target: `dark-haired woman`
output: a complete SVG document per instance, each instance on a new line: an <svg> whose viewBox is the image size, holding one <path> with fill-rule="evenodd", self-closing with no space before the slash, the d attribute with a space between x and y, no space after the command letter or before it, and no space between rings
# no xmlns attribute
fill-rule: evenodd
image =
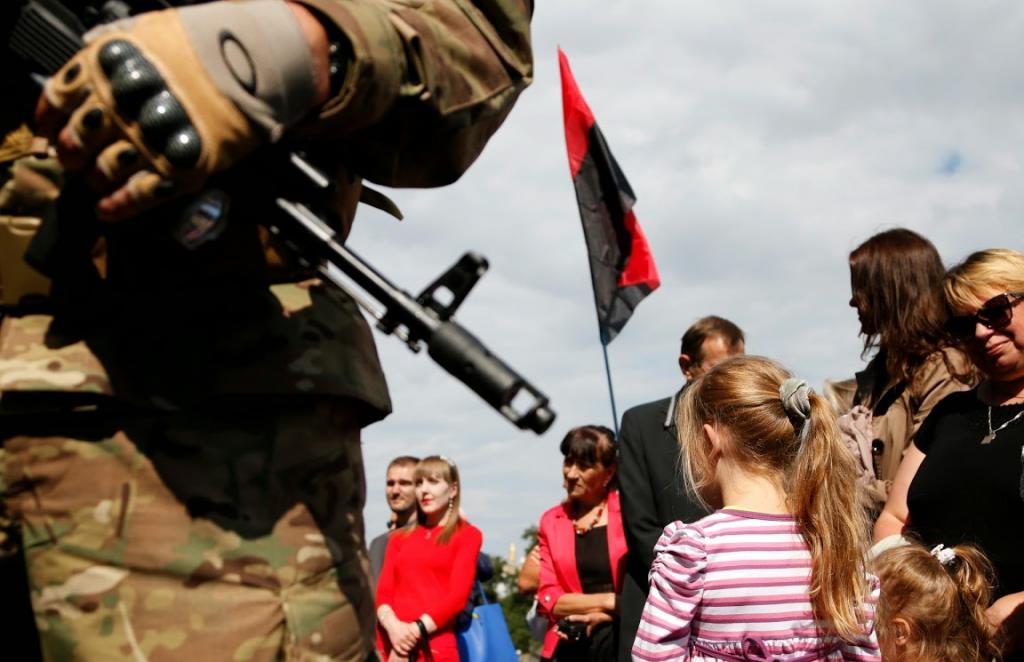
<svg viewBox="0 0 1024 662"><path fill-rule="evenodd" d="M562 662L583 660L599 662L614 660L617 653L617 597L621 589L627 550L615 480L617 449L614 433L606 427L589 425L571 429L561 443L560 450L563 455L563 483L568 499L544 513L540 521L539 538L541 565L538 610L550 620L542 651L542 659Z"/></svg>
<svg viewBox="0 0 1024 662"><path fill-rule="evenodd" d="M921 424L936 404L950 393L968 389L976 380L969 360L949 339L944 329L946 311L942 296L942 284L945 270L938 252L929 240L910 230L897 228L874 235L855 249L849 256L852 296L849 304L857 310L864 342L864 355L878 350L865 369L857 374L857 389L853 404L862 406L872 413L872 446L874 482L867 488L876 508L884 504L902 457Z"/></svg>

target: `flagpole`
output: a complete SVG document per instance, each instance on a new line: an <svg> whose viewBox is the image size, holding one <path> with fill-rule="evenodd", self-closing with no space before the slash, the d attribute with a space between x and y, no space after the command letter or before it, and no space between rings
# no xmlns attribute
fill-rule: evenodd
<svg viewBox="0 0 1024 662"><path fill-rule="evenodd" d="M618 425L618 419L609 361L607 350L607 346L602 333L601 342L603 353L607 381L613 420L613 429L617 438L619 434Z"/></svg>

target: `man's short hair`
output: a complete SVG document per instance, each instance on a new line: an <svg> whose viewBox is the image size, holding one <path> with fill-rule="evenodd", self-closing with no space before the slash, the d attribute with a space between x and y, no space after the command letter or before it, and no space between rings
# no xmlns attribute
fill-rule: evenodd
<svg viewBox="0 0 1024 662"><path fill-rule="evenodd" d="M719 337L723 339L730 350L737 350L740 344L745 344L744 332L735 324L724 318L712 315L699 319L688 328L682 337L681 342L680 354L687 354L695 364L700 364L703 359L702 352L704 343L708 338Z"/></svg>
<svg viewBox="0 0 1024 662"><path fill-rule="evenodd" d="M387 470L389 470L394 467L413 467L419 463L420 459L416 457L407 455L405 456L400 456L393 459L388 465Z"/></svg>

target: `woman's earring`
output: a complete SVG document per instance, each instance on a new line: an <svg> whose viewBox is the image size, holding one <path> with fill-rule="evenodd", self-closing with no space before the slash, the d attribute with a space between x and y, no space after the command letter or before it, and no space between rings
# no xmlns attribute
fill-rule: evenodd
<svg viewBox="0 0 1024 662"><path fill-rule="evenodd" d="M448 506L448 511L450 512L453 508L454 499L453 497L449 497Z"/></svg>

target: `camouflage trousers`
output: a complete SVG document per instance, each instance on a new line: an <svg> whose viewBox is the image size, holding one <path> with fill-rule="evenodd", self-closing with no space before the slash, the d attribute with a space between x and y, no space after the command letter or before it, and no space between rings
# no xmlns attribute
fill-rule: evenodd
<svg viewBox="0 0 1024 662"><path fill-rule="evenodd" d="M1 514L18 529L24 551L32 604L44 657L53 660L366 660L372 649L373 602L362 524L365 485L354 405L343 400L298 398L221 402L216 409L169 414L119 412L40 419L29 433L8 437L0 454Z"/></svg>

